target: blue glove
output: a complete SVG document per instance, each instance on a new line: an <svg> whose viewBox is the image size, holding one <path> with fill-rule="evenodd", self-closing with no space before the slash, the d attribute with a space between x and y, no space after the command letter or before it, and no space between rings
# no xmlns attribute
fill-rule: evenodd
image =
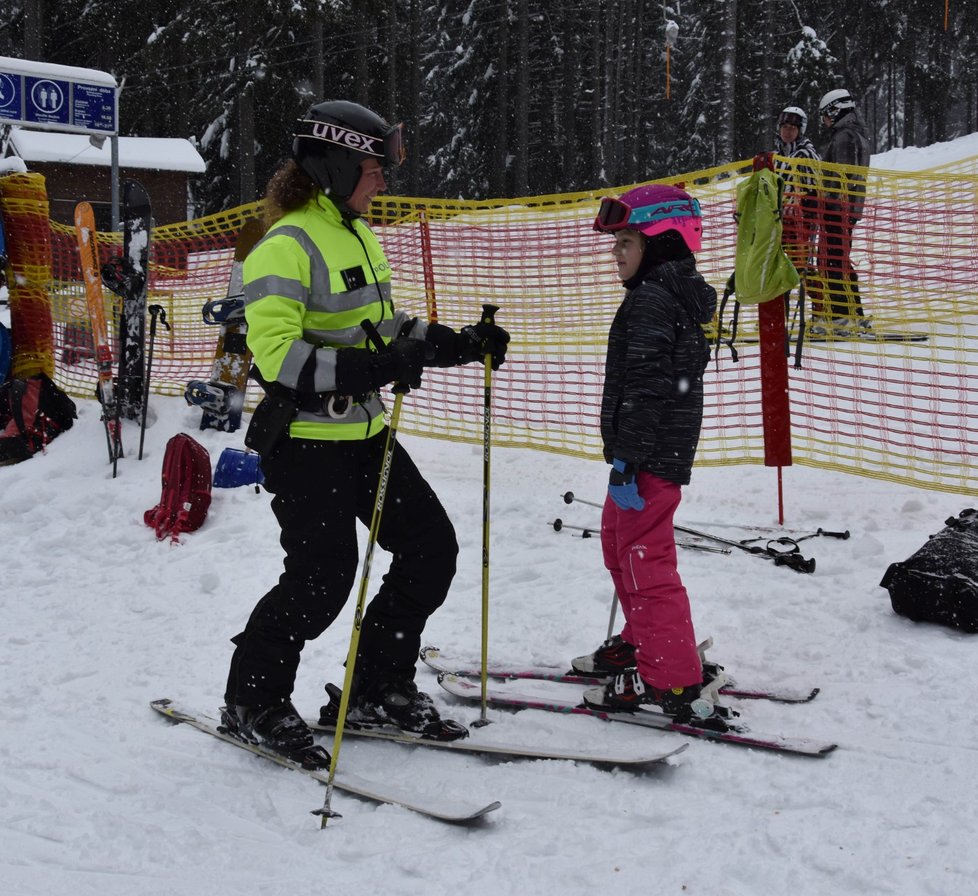
<svg viewBox="0 0 978 896"><path fill-rule="evenodd" d="M620 459L614 459L609 479L609 495L616 505L623 510L643 510L645 506L645 500L639 495L636 477L635 466Z"/></svg>

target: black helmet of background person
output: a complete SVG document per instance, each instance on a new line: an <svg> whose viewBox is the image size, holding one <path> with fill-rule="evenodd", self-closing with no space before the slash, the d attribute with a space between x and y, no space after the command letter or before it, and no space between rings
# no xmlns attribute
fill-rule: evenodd
<svg viewBox="0 0 978 896"><path fill-rule="evenodd" d="M375 158L383 165L400 165L405 157L403 146L401 124L391 126L380 116L360 105L349 101L326 101L311 106L304 116L296 122L292 145L292 155L304 172L338 203L349 199L355 189L361 173L360 162L368 158Z"/></svg>

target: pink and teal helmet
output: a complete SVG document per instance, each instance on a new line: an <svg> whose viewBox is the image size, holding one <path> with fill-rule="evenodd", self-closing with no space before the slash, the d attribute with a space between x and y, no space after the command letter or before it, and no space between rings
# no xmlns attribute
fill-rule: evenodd
<svg viewBox="0 0 978 896"><path fill-rule="evenodd" d="M673 229L677 231L690 251L694 253L700 250L702 245L702 217L699 202L677 186L651 185L638 187L628 191L619 198L603 197L594 224L594 229L600 232L611 233L621 229L637 230L649 238Z"/></svg>

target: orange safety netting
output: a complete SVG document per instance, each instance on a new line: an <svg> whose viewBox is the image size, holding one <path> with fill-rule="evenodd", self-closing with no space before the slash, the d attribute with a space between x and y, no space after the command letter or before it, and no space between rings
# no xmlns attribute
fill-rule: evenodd
<svg viewBox="0 0 978 896"><path fill-rule="evenodd" d="M866 310L877 332L914 332L926 341L909 343L844 338L805 343L800 368L789 367L793 461L964 494L978 494L978 401L968 387L978 370L975 340L978 278L978 159L937 170L910 173L871 170L863 215L853 233L851 261ZM397 306L456 327L478 320L483 302L500 306L497 319L513 336L506 366L493 377L493 442L592 458L601 457L598 418L607 330L623 295L610 254L611 238L591 230L598 196L618 190L484 202L378 198L372 218L394 271L394 293ZM181 395L189 379L209 379L218 330L201 321L202 304L225 295L236 233L246 218L261 214L258 203L219 215L157 229L153 232L149 302L164 306L172 331L157 330L151 389L158 394ZM739 319L737 364L723 347L706 374L706 407L697 463L709 466L763 462L756 309L743 308ZM401 431L454 440L482 441L483 372L477 364L462 369L426 371L424 388L410 394L403 404ZM51 284L59 383L75 395L92 395L96 372L85 342L87 323L73 233L51 224L54 277ZM748 161L673 178L702 202L705 246L698 256L699 269L721 294L734 265L736 185L752 171ZM806 283L815 299L832 287L817 234L825 218L816 210ZM815 175L821 190L847 171L838 166L820 165ZM119 252L119 234L98 235L104 253ZM787 312L790 334L797 335L800 322L793 295ZM250 390L248 407L254 407L258 394Z"/></svg>

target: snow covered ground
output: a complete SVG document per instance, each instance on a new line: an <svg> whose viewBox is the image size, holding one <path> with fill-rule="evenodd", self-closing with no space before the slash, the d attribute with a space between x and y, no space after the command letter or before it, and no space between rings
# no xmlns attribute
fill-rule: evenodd
<svg viewBox="0 0 978 896"><path fill-rule="evenodd" d="M82 399L77 424L41 456L0 472L0 892L14 896L119 896L342 893L574 896L608 891L715 896L878 894L913 896L972 893L978 868L974 845L978 806L976 722L966 672L973 664L974 638L897 618L879 581L890 562L904 559L974 499L797 467L785 471L787 527L852 531L850 540L812 539L801 545L819 563L815 575L800 575L754 556L679 552L699 637L714 636L716 658L738 676L823 688L807 705L740 704L754 729L835 740L840 747L824 759L793 758L696 740L670 764L637 774L563 762L492 760L387 744L344 742L340 767L380 781L388 776L422 792L480 802L499 799L503 807L479 825L461 829L336 793L332 803L344 816L322 832L309 812L322 806L324 790L312 781L158 717L147 704L166 695L211 712L219 707L233 635L279 572L281 554L267 496L247 487L217 491L206 526L177 545L157 542L141 515L159 499L161 462L167 438L182 430L200 439L216 462L224 446L240 447L240 435L196 431L199 413L176 399L156 398L143 461L135 460L138 430L128 423L123 436L130 454L112 481L97 404ZM606 634L611 593L597 541L552 530L552 520L597 528L599 511L560 500L564 491L601 501L607 477L604 464L531 452L493 451L490 652L495 661L560 662L595 647ZM429 643L478 656L481 627L481 448L404 438L456 523L461 549L459 572L450 599L428 626ZM772 525L776 522L776 474L764 468L696 469L677 522L739 538L735 524ZM679 737L586 718L489 710L492 723L471 736L572 748L677 744ZM328 633L306 649L294 701L309 716L319 709L324 681L340 681L352 622L350 606ZM479 717L479 706L454 703L424 668L418 678L444 711L467 723ZM371 581L378 583L387 559L378 551Z"/></svg>

